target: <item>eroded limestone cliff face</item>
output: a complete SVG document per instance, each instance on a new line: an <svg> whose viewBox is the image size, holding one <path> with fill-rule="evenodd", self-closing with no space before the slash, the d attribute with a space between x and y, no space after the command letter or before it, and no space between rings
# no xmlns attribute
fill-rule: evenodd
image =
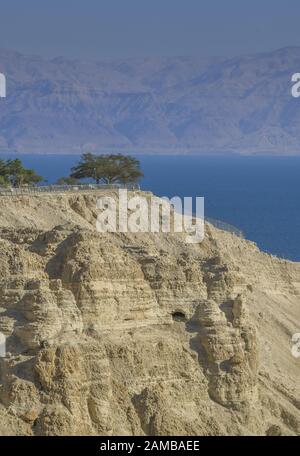
<svg viewBox="0 0 300 456"><path fill-rule="evenodd" d="M96 206L96 193L0 198L0 330L7 339L7 356L0 359L0 435L75 435L90 434L181 435L300 434L300 361L291 355L291 336L300 330L300 264L292 263L264 254L252 243L207 225L205 239L201 244L187 244L182 234L101 234L95 230Z"/></svg>

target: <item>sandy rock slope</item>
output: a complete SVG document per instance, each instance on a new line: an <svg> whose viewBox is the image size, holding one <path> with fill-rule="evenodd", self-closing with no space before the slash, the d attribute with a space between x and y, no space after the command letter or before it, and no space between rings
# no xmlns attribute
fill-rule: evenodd
<svg viewBox="0 0 300 456"><path fill-rule="evenodd" d="M109 434L160 435L300 435L300 359L291 356L292 335L300 331L300 264L281 260L260 252L253 243L206 225L205 240L200 244L186 244L183 234L162 234L98 233L95 228L96 213L96 193L64 194L0 198L0 332L6 336L7 354L0 361L0 435L105 435Z"/></svg>

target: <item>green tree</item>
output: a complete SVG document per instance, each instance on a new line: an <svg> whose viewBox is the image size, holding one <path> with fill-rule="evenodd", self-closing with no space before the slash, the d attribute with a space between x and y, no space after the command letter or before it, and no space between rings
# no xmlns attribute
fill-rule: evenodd
<svg viewBox="0 0 300 456"><path fill-rule="evenodd" d="M71 177L61 177L56 181L56 185L80 185L80 183L77 178Z"/></svg>
<svg viewBox="0 0 300 456"><path fill-rule="evenodd" d="M6 178L0 175L0 187L6 187L10 184L9 183Z"/></svg>
<svg viewBox="0 0 300 456"><path fill-rule="evenodd" d="M143 176L140 167L140 162L136 159L132 157L120 154L101 155L97 156L90 153L84 153L78 165L72 168L71 173L71 177L78 179L86 178L90 178L96 181L97 184L102 183L107 184L124 183L122 184L135 183Z"/></svg>
<svg viewBox="0 0 300 456"><path fill-rule="evenodd" d="M8 160L6 163L7 174L7 178L10 184L14 187L20 187L26 185L33 185L43 181L43 177L37 175L33 169L28 169L23 166L22 162L18 158L13 160Z"/></svg>
<svg viewBox="0 0 300 456"><path fill-rule="evenodd" d="M7 164L4 160L0 159L0 186L5 186L9 185L8 174Z"/></svg>

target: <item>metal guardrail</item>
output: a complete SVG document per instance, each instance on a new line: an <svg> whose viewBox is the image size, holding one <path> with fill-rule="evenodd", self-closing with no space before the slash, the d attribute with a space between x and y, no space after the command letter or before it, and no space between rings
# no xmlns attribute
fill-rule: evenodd
<svg viewBox="0 0 300 456"><path fill-rule="evenodd" d="M14 196L36 194L49 193L70 192L74 192L100 190L122 189L135 190L140 190L140 186L137 184L125 184L127 185L119 184L82 184L78 185L51 185L47 186L25 187L16 188L12 187L7 188L5 187L0 187L0 196Z"/></svg>

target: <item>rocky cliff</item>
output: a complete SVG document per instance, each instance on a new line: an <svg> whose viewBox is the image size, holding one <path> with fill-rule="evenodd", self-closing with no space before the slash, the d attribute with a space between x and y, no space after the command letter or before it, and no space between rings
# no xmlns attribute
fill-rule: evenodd
<svg viewBox="0 0 300 456"><path fill-rule="evenodd" d="M205 240L200 244L188 245L181 234L102 234L95 231L96 194L70 194L0 198L0 331L6 336L7 354L0 359L0 434L35 435L121 434L148 435L245 435L300 434L300 360L291 355L291 336L300 330L300 264L284 261L260 252L253 243L206 225Z"/></svg>

